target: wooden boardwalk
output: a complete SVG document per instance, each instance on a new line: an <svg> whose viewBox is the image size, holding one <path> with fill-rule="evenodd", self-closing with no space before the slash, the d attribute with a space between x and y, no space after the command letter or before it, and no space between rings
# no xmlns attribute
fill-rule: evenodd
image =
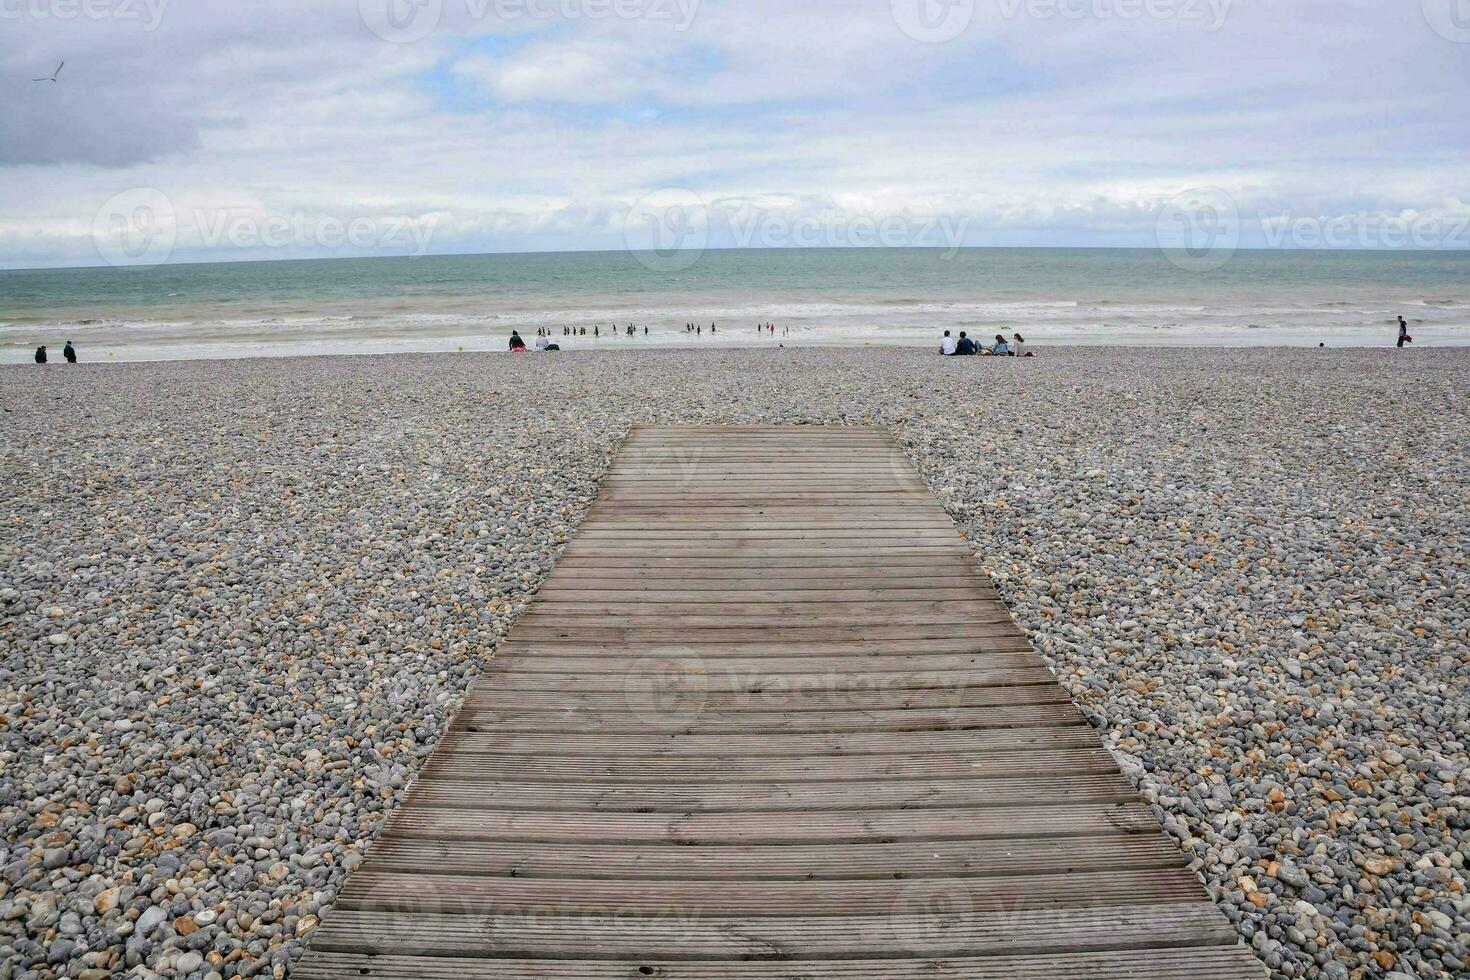
<svg viewBox="0 0 1470 980"><path fill-rule="evenodd" d="M301 980L442 978L446 980L606 980L645 977L717 980L1046 980L1258 978L1266 973L1207 896L974 565L971 549L885 432L864 428L814 427L637 428L621 450L587 519L358 870L352 874L292 976Z"/></svg>

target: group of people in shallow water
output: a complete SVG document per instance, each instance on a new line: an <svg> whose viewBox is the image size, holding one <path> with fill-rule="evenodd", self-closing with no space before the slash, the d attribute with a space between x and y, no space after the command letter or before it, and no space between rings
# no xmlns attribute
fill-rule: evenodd
<svg viewBox="0 0 1470 980"><path fill-rule="evenodd" d="M63 355L66 361L73 364L77 363L77 355L74 347L72 341L66 341L63 351ZM48 360L47 346L41 345L36 349L34 357L35 363L40 364L46 364Z"/></svg>
<svg viewBox="0 0 1470 980"><path fill-rule="evenodd" d="M559 351L561 346L551 341L553 334L551 328L541 327L537 331L534 347L535 351ZM621 334L628 337L635 337L640 329L630 323L621 329L614 323L607 332L606 336L617 336ZM509 340L509 350L513 352L525 352L529 346L514 328ZM584 326L579 327L563 326L562 337L589 336L588 328ZM686 322L686 333L702 337L704 330L702 324ZM756 332L774 336L776 328L774 323L759 323ZM598 338L604 335L599 324L591 328L591 336ZM711 322L708 332L712 335L717 334L717 323ZM643 325L640 332L646 337L649 333L649 327ZM783 328L783 337L789 332L788 328Z"/></svg>
<svg viewBox="0 0 1470 980"><path fill-rule="evenodd" d="M1003 334L995 334L995 342L988 346L979 343L968 337L966 331L960 331L957 339L952 337L950 331L945 330L941 342L941 354L948 356L978 355L983 356L1008 356L1027 357L1034 356L1033 352L1026 349L1026 344L1021 334L1014 332L1012 340L1008 341Z"/></svg>

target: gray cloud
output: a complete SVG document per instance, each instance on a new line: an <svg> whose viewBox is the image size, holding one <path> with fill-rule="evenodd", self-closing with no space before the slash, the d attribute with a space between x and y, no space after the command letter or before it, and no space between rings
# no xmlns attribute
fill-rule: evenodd
<svg viewBox="0 0 1470 980"><path fill-rule="evenodd" d="M181 221L179 257L210 258L210 245L190 237L195 215L438 217L435 250L616 247L622 212L650 190L688 186L711 202L756 202L789 217L832 212L951 216L993 239L1146 244L1161 203L1190 186L1221 186L1248 208L1313 214L1463 212L1470 193L1460 95L1470 77L1470 45L1451 43L1427 27L1415 3L1230 4L1218 29L1172 20L1035 18L1024 3L978 0L971 24L946 44L921 43L902 33L885 2L788 4L765 0L699 3L683 30L664 20L502 17L493 4L445 0L433 30L411 43L386 43L363 23L357 0L259 0L229 8L174 2L151 31L137 21L0 20L0 31L24 43L0 45L0 265L95 261L90 232L97 210L120 191L145 186L166 193ZM29 83L67 58L62 84Z"/></svg>

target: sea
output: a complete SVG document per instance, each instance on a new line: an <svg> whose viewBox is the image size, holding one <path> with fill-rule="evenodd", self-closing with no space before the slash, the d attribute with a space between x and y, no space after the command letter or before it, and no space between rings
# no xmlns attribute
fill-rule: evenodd
<svg viewBox="0 0 1470 980"><path fill-rule="evenodd" d="M1038 354L1049 345L1232 346L1393 346L1399 314L1408 320L1415 347L1470 344L1470 251L1239 251L1215 269L1147 249L969 248L714 249L692 256L621 251L360 258L0 271L0 361L29 362L40 343L58 360L63 342L72 341L85 361L170 359L504 349L512 328L531 340L542 327L565 349L673 346L934 346L945 329L986 339L1020 332Z"/></svg>

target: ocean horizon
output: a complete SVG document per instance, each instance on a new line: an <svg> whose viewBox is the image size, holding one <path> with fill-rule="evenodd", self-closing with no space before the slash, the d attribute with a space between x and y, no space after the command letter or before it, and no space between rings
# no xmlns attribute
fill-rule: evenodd
<svg viewBox="0 0 1470 980"><path fill-rule="evenodd" d="M70 339L88 361L503 349L512 328L532 337L542 328L573 349L690 345L793 346L930 345L947 329L982 337L1020 332L1038 349L1051 345L1227 346L1392 346L1401 314L1419 345L1470 345L1470 251L1240 250L1216 269L1155 248L876 248L709 249L700 253L601 251L234 261L164 265L146 269L111 266L0 271L0 362L27 362L40 343L56 349ZM756 335L757 323L776 323L776 333ZM704 333L691 337L684 324L700 324Z"/></svg>

